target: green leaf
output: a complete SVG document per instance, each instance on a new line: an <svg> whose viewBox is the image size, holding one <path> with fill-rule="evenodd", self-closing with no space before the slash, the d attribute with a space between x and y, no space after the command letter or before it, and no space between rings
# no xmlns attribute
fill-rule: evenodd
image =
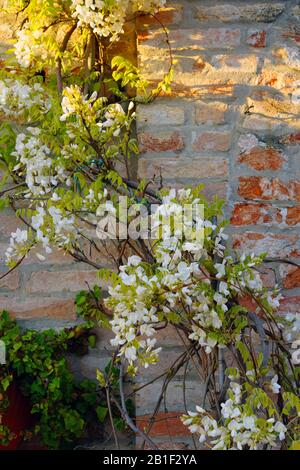
<svg viewBox="0 0 300 470"><path fill-rule="evenodd" d="M96 409L97 416L100 422L103 423L106 417L108 412L108 408L107 407L99 406Z"/></svg>
<svg viewBox="0 0 300 470"><path fill-rule="evenodd" d="M247 348L244 343L243 343L239 341L236 345L237 347L237 348L241 354L243 359L245 363L249 360L250 356Z"/></svg>
<svg viewBox="0 0 300 470"><path fill-rule="evenodd" d="M4 391L6 391L10 385L11 381L12 381L12 377L10 376L9 376L5 377L5 378L1 380L1 384Z"/></svg>
<svg viewBox="0 0 300 470"><path fill-rule="evenodd" d="M295 450L293 451L298 450L299 452L300 448L300 440L296 440L298 441L293 441L288 450Z"/></svg>
<svg viewBox="0 0 300 470"><path fill-rule="evenodd" d="M99 383L102 387L105 387L106 385L106 380L104 374L98 369L96 372L96 377Z"/></svg>

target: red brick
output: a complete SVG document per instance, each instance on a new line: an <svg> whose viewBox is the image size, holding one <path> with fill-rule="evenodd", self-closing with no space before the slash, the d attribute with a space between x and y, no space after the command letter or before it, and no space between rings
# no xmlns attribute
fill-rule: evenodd
<svg viewBox="0 0 300 470"><path fill-rule="evenodd" d="M239 226L244 225L261 224L278 223L282 223L282 215L280 209L275 208L272 206L264 204L259 204L237 203L234 207L231 219L231 224Z"/></svg>
<svg viewBox="0 0 300 470"><path fill-rule="evenodd" d="M223 133L217 132L202 132L195 136L193 143L193 149L196 151L201 151L206 152L210 151L215 152L219 151L222 152L228 151L230 147L232 134L224 132Z"/></svg>
<svg viewBox="0 0 300 470"><path fill-rule="evenodd" d="M235 87L229 80L225 80L220 83L215 83L198 86L195 86L180 82L176 83L175 80L172 84L171 92L167 94L161 92L161 97L173 98L182 97L188 97L205 99L207 98L211 99L222 98L227 97L232 99L236 98ZM153 87L157 86L160 80L156 79L151 79L150 82Z"/></svg>
<svg viewBox="0 0 300 470"><path fill-rule="evenodd" d="M298 206L296 207L291 207L287 208L286 223L288 225L292 225L290 226L296 225L300 223L300 207Z"/></svg>
<svg viewBox="0 0 300 470"><path fill-rule="evenodd" d="M241 252L249 253L253 252L257 254L266 253L270 256L279 257L296 257L300 255L299 239L297 235L275 234L268 233L250 232L246 232L232 235L232 240L233 248Z"/></svg>
<svg viewBox="0 0 300 470"><path fill-rule="evenodd" d="M172 436L170 437L181 436L186 436L190 435L190 433L186 426L181 422L180 417L185 412L171 412L167 413L161 412L156 415L154 423L149 433L149 437ZM144 431L148 428L151 415L145 415L136 417L136 421L139 428Z"/></svg>
<svg viewBox="0 0 300 470"><path fill-rule="evenodd" d="M195 106L195 119L198 124L223 124L225 121L225 116L228 109L228 105L224 103L220 102L209 103L201 102L197 102Z"/></svg>
<svg viewBox="0 0 300 470"><path fill-rule="evenodd" d="M31 293L47 293L68 291L69 292L75 292L87 288L87 283L92 286L95 284L99 284L99 280L97 278L97 273L94 271L77 271L59 272L40 271L32 273L28 281L25 286L26 292Z"/></svg>
<svg viewBox="0 0 300 470"><path fill-rule="evenodd" d="M155 26L161 27L160 22L166 25L178 25L182 21L183 15L183 5L176 3L172 3L156 13L155 17L150 15L141 15L137 17L136 24L138 30L143 29L146 27Z"/></svg>
<svg viewBox="0 0 300 470"><path fill-rule="evenodd" d="M209 181L209 180L205 182L205 186L203 191L208 200L211 201L216 195L221 199L226 200L226 199L228 192L228 183L226 182L217 182Z"/></svg>
<svg viewBox="0 0 300 470"><path fill-rule="evenodd" d="M258 57L255 55L244 55L240 54L236 55L230 55L220 54L213 57L212 63L214 66L214 70L222 74L227 73L238 73L239 82L243 74L253 74L257 72L258 62Z"/></svg>
<svg viewBox="0 0 300 470"><path fill-rule="evenodd" d="M287 289L290 289L300 287L300 268L299 268L295 266L287 265L283 265L283 263L280 267L280 272L281 276L283 279L283 287Z"/></svg>
<svg viewBox="0 0 300 470"><path fill-rule="evenodd" d="M289 25L288 29L282 34L282 37L285 39L290 39L296 43L298 46L300 43L300 33L298 27L298 26L293 25Z"/></svg>
<svg viewBox="0 0 300 470"><path fill-rule="evenodd" d="M300 201L300 182L296 181L291 181L287 183L283 182L277 178L271 179L260 177L252 176L250 177L239 177L239 183L238 194L245 199L256 200L281 200Z"/></svg>
<svg viewBox="0 0 300 470"><path fill-rule="evenodd" d="M210 49L220 49L236 47L240 46L241 34L240 29L216 28L210 28L201 30L198 28L196 29L176 29L169 31L169 39L172 50L181 53L186 50L200 51ZM166 45L166 35L161 29L157 31L146 32L141 32L138 38L142 47L146 46L149 50L143 51L149 54L151 50L157 55L157 49L164 50Z"/></svg>
<svg viewBox="0 0 300 470"><path fill-rule="evenodd" d="M24 224L14 215L7 215L1 214L0 217L0 235L4 237L10 237L11 233L16 231L17 227L22 229L26 228L25 224Z"/></svg>
<svg viewBox="0 0 300 470"><path fill-rule="evenodd" d="M292 89L298 89L297 82L297 74L293 71L287 71L281 72L275 68L269 69L267 68L262 70L261 74L258 77L258 81L257 85L262 86L268 86L278 90L285 95L290 95Z"/></svg>
<svg viewBox="0 0 300 470"><path fill-rule="evenodd" d="M183 137L176 130L175 132L157 132L153 133L149 132L145 132L139 133L138 137L140 150L141 153L150 152L156 152L179 151L185 148Z"/></svg>
<svg viewBox="0 0 300 470"><path fill-rule="evenodd" d="M212 199L217 195L221 199L225 200L228 192L228 181L212 181L208 178L204 185L203 192L208 201L212 201ZM186 186L186 182L174 181L169 181L165 180L165 187L169 189L181 189ZM193 180L188 182L191 187L199 185L199 179L194 179L195 175L194 174ZM207 159L208 163L211 161L211 158ZM227 168L224 169L227 173ZM226 173L223 173L223 177L226 174ZM225 163L227 161L224 159ZM217 166L218 161L216 161ZM202 162L202 157L201 160ZM203 170L202 173L203 175Z"/></svg>
<svg viewBox="0 0 300 470"><path fill-rule="evenodd" d="M296 145L300 144L300 132L292 134L291 134L282 138L281 141L281 143L291 145Z"/></svg>
<svg viewBox="0 0 300 470"><path fill-rule="evenodd" d="M292 296L290 297L284 297L280 302L279 313L285 314L286 313L299 313L300 311L300 296Z"/></svg>
<svg viewBox="0 0 300 470"><path fill-rule="evenodd" d="M261 278L264 286L268 288L273 288L277 282L276 274L274 270L270 268L268 268L264 265L263 267L258 268L258 270L260 273Z"/></svg>
<svg viewBox="0 0 300 470"><path fill-rule="evenodd" d="M248 33L247 42L248 45L255 48L262 48L266 47L266 32L265 30L262 30L258 31L252 31Z"/></svg>
<svg viewBox="0 0 300 470"><path fill-rule="evenodd" d="M0 295L0 301L1 309L6 309L15 317L20 319L41 318L47 318L68 319L73 320L76 318L74 300L72 299L60 299L48 297L28 297L24 298L24 296L20 298L11 297Z"/></svg>
<svg viewBox="0 0 300 470"><path fill-rule="evenodd" d="M183 125L185 121L185 116L184 109L179 106L173 106L162 104L158 102L150 105L139 105L138 108L137 117L138 125L142 125L155 126L161 122L165 122L168 126L177 125Z"/></svg>
<svg viewBox="0 0 300 470"><path fill-rule="evenodd" d="M150 178L162 176L164 178L187 178L192 179L197 178L220 177L227 177L228 171L228 164L227 159L219 157L204 157L202 158L191 158L187 159L179 158L143 158L139 159L139 175L141 178L146 177Z"/></svg>
<svg viewBox="0 0 300 470"><path fill-rule="evenodd" d="M18 270L14 270L0 281L0 289L3 289L13 291L17 290L19 288L20 278ZM0 277L4 274L0 272ZM1 306L0 304L0 308L1 310Z"/></svg>
<svg viewBox="0 0 300 470"><path fill-rule="evenodd" d="M201 22L206 21L222 21L227 23L244 22L272 22L285 10L285 2L274 2L270 3L262 2L258 2L254 4L239 2L238 5L233 5L232 2L221 4L218 3L211 6L209 5L196 6L196 16Z"/></svg>
<svg viewBox="0 0 300 470"><path fill-rule="evenodd" d="M245 164L251 168L258 171L269 170L278 170L282 167L285 160L280 152L275 149L271 148L255 147L248 152L241 154L239 158L239 162Z"/></svg>
<svg viewBox="0 0 300 470"><path fill-rule="evenodd" d="M156 442L158 449L163 450L186 450L189 448L189 444L188 443L180 442L172 442L165 441L161 442ZM145 450L151 450L150 446L146 444L144 447ZM138 444L137 446L137 450L139 448Z"/></svg>
<svg viewBox="0 0 300 470"><path fill-rule="evenodd" d="M159 345L168 346L178 346L182 345L182 342L177 333L175 328L173 326L169 325L167 327L157 331L156 336Z"/></svg>
<svg viewBox="0 0 300 470"><path fill-rule="evenodd" d="M32 250L31 250L29 254L22 264L33 264L44 265L51 264L49 265L56 264L54 265L60 264L64 265L65 264L71 264L75 262L71 255L66 254L65 250L54 249L52 253L48 254L43 253L45 252L38 246ZM40 261L36 255L38 253L42 254L46 258L44 261Z"/></svg>
<svg viewBox="0 0 300 470"><path fill-rule="evenodd" d="M258 306L254 299L249 295L245 295L241 296L241 294L238 299L239 300L239 304L244 307L250 312L256 312L256 310Z"/></svg>

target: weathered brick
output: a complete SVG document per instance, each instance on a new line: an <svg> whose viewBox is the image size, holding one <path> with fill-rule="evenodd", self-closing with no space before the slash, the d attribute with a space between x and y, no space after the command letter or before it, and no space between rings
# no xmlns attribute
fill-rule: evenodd
<svg viewBox="0 0 300 470"><path fill-rule="evenodd" d="M40 247L36 247L30 251L29 255L27 256L22 264L27 265L31 264L46 265L63 265L67 264L69 265L75 262L71 255L66 254L63 250L54 249L52 253L48 254L44 253L43 249L40 249ZM37 253L41 253L46 258L43 262L37 257Z"/></svg>
<svg viewBox="0 0 300 470"><path fill-rule="evenodd" d="M78 357L78 356L71 355L67 357L68 363L76 377L81 377L88 378L95 381L95 371L98 369L103 371L111 359L111 357L108 351L103 351L99 352L96 356L94 351L87 355L82 356Z"/></svg>
<svg viewBox="0 0 300 470"><path fill-rule="evenodd" d="M297 113L299 109L298 105L293 103L282 94L272 90L265 90L257 89L252 93L251 97L248 98L247 102L250 112L250 113L263 115L265 117L273 117L279 119L285 120L288 115L292 116L293 114Z"/></svg>
<svg viewBox="0 0 300 470"><path fill-rule="evenodd" d="M299 239L297 235L276 234L253 232L247 232L232 235L233 248L246 253L253 253L259 254L267 252L269 256L286 257L295 256L299 256L300 252Z"/></svg>
<svg viewBox="0 0 300 470"><path fill-rule="evenodd" d="M281 210L270 205L262 204L236 203L231 218L231 224L239 226L245 225L260 224L274 224L281 223L283 219L282 215Z"/></svg>
<svg viewBox="0 0 300 470"><path fill-rule="evenodd" d="M300 296L285 296L280 302L279 313L283 314L288 313L295 313L299 314L300 308Z"/></svg>
<svg viewBox="0 0 300 470"><path fill-rule="evenodd" d="M272 179L261 177L252 176L248 177L239 177L239 185L238 192L240 196L246 199L259 200L281 200L300 201L300 182L295 180L287 182L288 183L282 181L277 178Z"/></svg>
<svg viewBox="0 0 300 470"><path fill-rule="evenodd" d="M196 151L207 152L211 151L212 152L224 152L229 150L231 142L231 133L225 132L210 132L204 131L199 133L193 132L193 149Z"/></svg>
<svg viewBox="0 0 300 470"><path fill-rule="evenodd" d="M257 72L258 64L258 57L255 55L245 55L239 54L241 55L215 55L212 60L212 64L216 70L223 74L223 73L227 72L231 73L233 72L237 72L241 75L246 73L249 74Z"/></svg>
<svg viewBox="0 0 300 470"><path fill-rule="evenodd" d="M246 116L243 122L243 128L247 130L254 131L259 131L263 132L264 131L269 133L273 132L278 129L282 128L287 127L286 121L275 118L262 116L263 115L257 115L253 113Z"/></svg>
<svg viewBox="0 0 300 470"><path fill-rule="evenodd" d="M6 257L5 256L6 251L8 246L8 243L0 243L0 265L4 266Z"/></svg>
<svg viewBox="0 0 300 470"><path fill-rule="evenodd" d="M292 226L296 225L300 223L300 207L298 206L294 207L291 207L287 208L286 219L286 224Z"/></svg>
<svg viewBox="0 0 300 470"><path fill-rule="evenodd" d="M195 107L195 119L198 124L223 124L225 121L225 116L228 109L228 104L220 102L208 103L203 102L199 101L201 102L196 102Z"/></svg>
<svg viewBox="0 0 300 470"><path fill-rule="evenodd" d="M285 136L281 139L281 143L289 145L296 145L300 144L300 132L296 132L298 133L295 133Z"/></svg>
<svg viewBox="0 0 300 470"><path fill-rule="evenodd" d="M0 295L0 301L1 309L6 309L14 316L19 319L42 318L46 318L48 317L60 319L75 319L75 307L73 299L60 299L48 297L24 297L24 295L20 297L12 297Z"/></svg>
<svg viewBox="0 0 300 470"><path fill-rule="evenodd" d="M166 413L162 412L158 413L155 417L155 421L153 425L150 430L149 435L150 437L173 436L171 437L180 436L184 436L189 435L189 431L179 418L184 412L181 413L175 412L170 412ZM150 421L152 415L143 415L136 418L138 428L144 431L149 427Z"/></svg>
<svg viewBox="0 0 300 470"><path fill-rule="evenodd" d="M217 4L212 6L206 5L200 6L196 6L196 17L201 21L213 21L217 20L230 23L233 22L266 22L266 23L274 21L285 9L285 2L274 2L270 3L262 2L258 2L254 4L244 4L241 2L237 5L231 3L221 4Z"/></svg>
<svg viewBox="0 0 300 470"><path fill-rule="evenodd" d="M239 47L241 40L241 31L237 28L233 29L223 28L209 28L202 31L198 29L185 29L171 30L169 33L169 41L173 52L181 52L191 50L195 51L200 50ZM166 36L161 30L138 36L143 47L153 48L153 52L157 54L156 48L160 48L165 50L166 44Z"/></svg>
<svg viewBox="0 0 300 470"><path fill-rule="evenodd" d="M134 22L127 22L124 26L124 33L120 37L118 41L111 43L109 48L107 50L107 59L109 62L117 55L121 55L125 57L133 63L133 64L137 65L137 48L135 27Z"/></svg>
<svg viewBox="0 0 300 470"><path fill-rule="evenodd" d="M267 268L266 265L262 265L264 266L258 267L258 272L259 272L264 286L268 288L274 288L274 285L278 283L275 269Z"/></svg>
<svg viewBox="0 0 300 470"><path fill-rule="evenodd" d="M14 215L7 215L1 214L0 225L0 236L4 238L6 238L10 237L11 233L15 231L18 227L23 229L27 227Z"/></svg>
<svg viewBox="0 0 300 470"><path fill-rule="evenodd" d="M300 44L300 33L297 25L295 25L289 24L286 29L282 30L282 28L279 29L278 34L280 35L279 40L279 41L283 39L288 39L298 45Z"/></svg>
<svg viewBox="0 0 300 470"><path fill-rule="evenodd" d="M199 76L198 79L198 83L193 84L185 83L183 79L178 80L178 77L176 76L172 84L171 93L165 95L162 91L161 96L165 96L168 98L180 98L209 99L221 99L226 98L234 99L236 98L235 87L233 83L228 80L222 79L217 79L211 84L206 83L199 85ZM158 85L159 79L155 78L155 79L149 81L154 87Z"/></svg>
<svg viewBox="0 0 300 470"><path fill-rule="evenodd" d="M266 42L267 34L265 30L249 30L248 33L247 40L247 44L255 48L262 48L266 47Z"/></svg>
<svg viewBox="0 0 300 470"><path fill-rule="evenodd" d="M275 56L282 60L283 64L295 70L299 70L300 66L300 55L299 48L294 46L289 46L287 47L283 47L277 50L275 54Z"/></svg>
<svg viewBox="0 0 300 470"><path fill-rule="evenodd" d="M55 272L45 271L33 272L25 286L26 292L31 293L43 293L62 292L66 291L71 292L75 292L87 288L87 283L92 286L95 284L99 284L99 280L95 271L76 271L61 272L63 271Z"/></svg>
<svg viewBox="0 0 300 470"><path fill-rule="evenodd" d="M154 175L158 176L161 174L163 178L197 178L220 177L227 177L228 169L228 163L225 158L217 157L204 158L188 158L184 159L182 158L140 159L139 162L139 176L143 178L144 177L152 178Z"/></svg>
<svg viewBox="0 0 300 470"><path fill-rule="evenodd" d="M168 326L165 328L157 331L156 336L159 345L168 346L181 346L182 342L179 337L174 327L172 326Z"/></svg>
<svg viewBox="0 0 300 470"><path fill-rule="evenodd" d="M149 388L142 389L136 392L136 405L138 410L142 410L143 415L144 414L152 413L162 389L163 382L159 380L151 385L151 394ZM183 392L182 380L173 380L169 385L165 395L165 402L169 411L182 413L183 404L182 400ZM186 395L188 398L188 409L194 409L197 404L201 403L204 391L204 384L196 380L195 377L187 378L186 383ZM142 381L136 385L141 386L148 382ZM159 411L165 411L163 402ZM174 352L175 356L179 354Z"/></svg>
<svg viewBox="0 0 300 470"><path fill-rule="evenodd" d="M258 77L257 85L262 86L268 86L274 89L278 90L286 96L290 96L292 91L298 89L297 81L298 79L297 73L293 71L288 71L271 67L267 67L262 69L262 70Z"/></svg>
<svg viewBox="0 0 300 470"><path fill-rule="evenodd" d="M3 289L13 291L17 290L19 288L20 280L20 275L18 271L14 270L0 281L0 287L1 291ZM0 278L3 274L1 271L0 273ZM1 310L1 306L0 304L0 308Z"/></svg>
<svg viewBox="0 0 300 470"><path fill-rule="evenodd" d="M188 450L189 448L189 443L185 442L178 442L164 441L160 441L155 443L159 450ZM147 444L142 448L146 450L151 450L151 447ZM139 445L137 443L137 449L139 449Z"/></svg>
<svg viewBox="0 0 300 470"><path fill-rule="evenodd" d="M185 113L183 108L179 106L171 106L159 103L155 103L150 106L148 105L139 105L137 115L137 121L139 127L145 125L156 126L160 124L164 124L169 126L176 125L183 125L185 121Z"/></svg>
<svg viewBox="0 0 300 470"><path fill-rule="evenodd" d="M289 289L300 287L300 268L296 266L281 264L279 269L280 275L282 279L282 284L284 288Z"/></svg>
<svg viewBox="0 0 300 470"><path fill-rule="evenodd" d="M216 195L221 199L225 200L227 199L228 191L228 182L226 181L220 181L216 182L207 180L205 183L204 191L203 191L208 200L211 201ZM224 173L224 176L226 176L226 173Z"/></svg>
<svg viewBox="0 0 300 470"><path fill-rule="evenodd" d="M161 23L165 25L179 25L183 18L183 5L179 3L171 3L166 6L156 13L155 18L151 15L143 14L137 17L136 21L136 25L138 30L142 30L150 27L157 26L161 29Z"/></svg>
<svg viewBox="0 0 300 470"><path fill-rule="evenodd" d="M291 11L292 15L293 16L298 20L300 20L300 5L297 5L293 7Z"/></svg>
<svg viewBox="0 0 300 470"><path fill-rule="evenodd" d="M142 132L138 134L139 146L141 153L152 152L171 152L183 150L185 145L184 140L182 136L178 131L168 131L164 132Z"/></svg>
<svg viewBox="0 0 300 470"><path fill-rule="evenodd" d="M285 161L285 159L280 151L270 147L255 147L247 152L241 154L238 159L239 162L244 164L249 167L258 171L273 170L277 170L281 169Z"/></svg>

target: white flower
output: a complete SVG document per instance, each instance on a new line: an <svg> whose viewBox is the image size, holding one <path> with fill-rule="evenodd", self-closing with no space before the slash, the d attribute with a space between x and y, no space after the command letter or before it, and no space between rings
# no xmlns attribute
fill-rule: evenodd
<svg viewBox="0 0 300 470"><path fill-rule="evenodd" d="M276 375L272 378L271 383L271 388L273 393L278 394L281 388L281 387L278 383L278 376Z"/></svg>
<svg viewBox="0 0 300 470"><path fill-rule="evenodd" d="M214 264L214 266L217 271L216 278L219 279L225 276L226 272L225 267L225 263L223 260L223 263L218 263Z"/></svg>
<svg viewBox="0 0 300 470"><path fill-rule="evenodd" d="M243 418L243 427L244 425L245 429L248 429L252 431L255 431L256 429L255 422L256 424L256 418L253 416L248 416Z"/></svg>
<svg viewBox="0 0 300 470"><path fill-rule="evenodd" d="M41 261L45 261L46 259L47 258L39 253L36 253L37 258Z"/></svg>
<svg viewBox="0 0 300 470"><path fill-rule="evenodd" d="M126 273L120 273L120 277L125 285L130 286L135 284L136 282L136 277L133 273L133 275L129 275Z"/></svg>
<svg viewBox="0 0 300 470"><path fill-rule="evenodd" d="M128 266L137 266L141 263L142 259L138 256L137 255L133 255L128 258L128 263L127 261Z"/></svg>
<svg viewBox="0 0 300 470"><path fill-rule="evenodd" d="M273 430L279 434L279 439L280 441L284 440L285 436L286 431L287 433L287 429L284 425L284 424L278 421L275 425Z"/></svg>
<svg viewBox="0 0 300 470"><path fill-rule="evenodd" d="M125 349L125 357L130 361L135 361L137 357L136 354L136 349L133 347L129 347Z"/></svg>

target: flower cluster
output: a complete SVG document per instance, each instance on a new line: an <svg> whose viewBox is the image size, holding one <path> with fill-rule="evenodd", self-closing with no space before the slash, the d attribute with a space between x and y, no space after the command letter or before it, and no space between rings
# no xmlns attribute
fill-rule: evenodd
<svg viewBox="0 0 300 470"><path fill-rule="evenodd" d="M246 287L263 297L271 310L277 303L277 292L269 292L264 289L258 275L253 268L262 263L262 258L253 255L245 256L237 264L229 255L225 256L224 241L227 237L222 226L218 227L205 217L203 210L194 211L191 223L178 223L185 207L192 208L201 205L196 193L190 190L171 191L162 197L162 201L153 215L157 238L154 240L152 248L153 262L149 263L136 256L129 258L127 265L121 266L119 276L110 289L110 296L107 300L107 306L113 309L115 314L111 325L116 335L112 344L120 346L120 355L124 355L132 366L135 361L147 366L157 360L157 350L153 351L155 344L155 325L162 320L175 324L182 323L192 330L188 338L200 345L209 354L216 345L226 345L234 337L238 340L241 330L245 325L242 313L231 308L230 304ZM222 262L215 263L215 254L222 255ZM166 218L172 222L167 224Z"/></svg>
<svg viewBox="0 0 300 470"><path fill-rule="evenodd" d="M131 101L128 107L128 113L125 112L122 106L118 103L108 104L106 98L102 97L97 97L96 91L90 96L83 96L79 87L75 86L66 87L63 92L63 96L61 105L63 113L60 118L62 122L67 121L69 136L74 135L79 131L87 133L87 126L94 126L95 138L100 139L102 144L111 138L120 136L122 128L129 129L135 116L135 112L132 112L134 105Z"/></svg>
<svg viewBox="0 0 300 470"><path fill-rule="evenodd" d="M28 134L21 133L17 135L16 141L15 150L12 154L16 159L17 163L13 170L20 176L24 174L26 183L28 190L24 196L30 197L32 195L39 196L44 195L50 192L52 188L57 186L59 182L65 180L64 168L56 164L54 167L54 162L51 156L51 149L41 141L39 137L41 131L39 128L27 127Z"/></svg>
<svg viewBox="0 0 300 470"><path fill-rule="evenodd" d="M46 113L51 107L50 101L45 96L44 88L38 83L36 83L32 86L25 84L18 80L10 79L5 79L0 81L0 112L4 113L8 117L16 119L27 113L30 109L34 107L38 109L40 113Z"/></svg>
<svg viewBox="0 0 300 470"><path fill-rule="evenodd" d="M7 264L10 265L13 261L17 261L25 256L28 252L30 248L30 244L27 230L22 230L18 228L15 232L11 233L9 246L6 251L5 255Z"/></svg>
<svg viewBox="0 0 300 470"><path fill-rule="evenodd" d="M182 417L183 423L188 427L191 432L199 435L199 442L203 443L208 441L213 450L243 450L248 448L251 450L257 450L262 449L264 445L275 447L284 440L287 429L283 422L272 417L264 417L260 404L257 405L257 409L251 405L251 394L247 399L246 403L243 403L242 398L243 391L242 386L235 382L230 382L229 397L225 402L221 404L221 412L222 418L219 422L215 419L200 406L196 406L196 412L190 412ZM254 397L256 390L253 390ZM260 390L259 393L265 393Z"/></svg>
<svg viewBox="0 0 300 470"><path fill-rule="evenodd" d="M21 67L27 68L34 64L37 58L40 60L47 60L49 53L43 41L44 33L41 29L37 29L32 31L28 28L24 28L17 32L17 41L14 50L16 58L18 62Z"/></svg>
<svg viewBox="0 0 300 470"><path fill-rule="evenodd" d="M116 40L123 31L123 27L127 16L138 12L153 13L166 4L166 0L124 0L120 1L106 2L103 0L72 0L73 17L78 18L78 26L88 25L93 31L97 35L106 37L110 37L112 41Z"/></svg>

